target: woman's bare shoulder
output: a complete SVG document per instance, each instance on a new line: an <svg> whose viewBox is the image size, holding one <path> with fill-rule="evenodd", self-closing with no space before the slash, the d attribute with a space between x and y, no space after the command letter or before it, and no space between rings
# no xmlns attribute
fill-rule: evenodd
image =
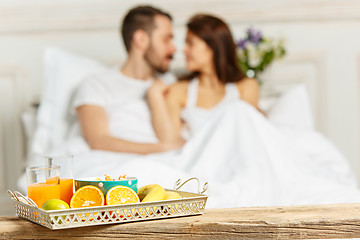
<svg viewBox="0 0 360 240"><path fill-rule="evenodd" d="M179 80L170 86L167 93L167 99L171 101L179 102L182 105L184 105L186 101L187 95L187 91L189 83L189 81L181 80Z"/></svg>
<svg viewBox="0 0 360 240"><path fill-rule="evenodd" d="M241 93L242 91L251 89L258 90L259 88L259 84L257 80L253 78L243 78L243 79L237 82L236 84L238 88L238 89Z"/></svg>
<svg viewBox="0 0 360 240"><path fill-rule="evenodd" d="M187 92L188 84L189 86L189 81L184 80L180 80L176 82L169 87L170 92L173 92L177 94L183 94Z"/></svg>
<svg viewBox="0 0 360 240"><path fill-rule="evenodd" d="M258 85L258 81L256 79L252 78L244 78L242 79L236 83L238 86L247 85Z"/></svg>
<svg viewBox="0 0 360 240"><path fill-rule="evenodd" d="M177 88L179 89L183 88L187 88L188 84L189 86L189 81L187 80L178 80L178 81L172 84L171 87Z"/></svg>

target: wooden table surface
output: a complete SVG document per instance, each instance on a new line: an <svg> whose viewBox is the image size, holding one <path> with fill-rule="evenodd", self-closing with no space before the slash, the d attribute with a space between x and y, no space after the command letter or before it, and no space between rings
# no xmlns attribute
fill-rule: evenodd
<svg viewBox="0 0 360 240"><path fill-rule="evenodd" d="M26 220L15 217L0 216L0 239L109 239L113 238L122 239L233 239L305 239L360 238L360 204L335 204L333 205L318 205L275 207L240 208L224 209L207 209L203 215L168 219L119 224L86 227L58 230L51 230Z"/></svg>

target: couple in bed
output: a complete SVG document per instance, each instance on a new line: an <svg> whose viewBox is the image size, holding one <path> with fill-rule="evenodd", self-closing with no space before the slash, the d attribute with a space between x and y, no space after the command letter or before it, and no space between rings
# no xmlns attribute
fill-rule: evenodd
<svg viewBox="0 0 360 240"><path fill-rule="evenodd" d="M236 62L236 47L228 27L221 19L208 15L196 15L189 20L184 53L186 57L187 69L193 73L186 77L188 81L179 81L169 88L168 84L174 82L168 74L164 75L168 70L171 59L176 50L173 41L173 35L170 15L158 9L151 7L145 6L132 9L126 16L123 22L121 30L128 57L122 68L108 73L100 73L87 79L79 89L74 103L84 138L92 149L143 154L166 151L178 148L184 143L181 133L183 119L190 127L192 132L203 124L197 120L208 118L204 114L193 122L193 113L188 110L198 106L200 112L210 112L212 108L220 102L224 102L241 98L256 107L258 99L258 82L253 79L246 79L240 70ZM141 122L131 118L135 113L145 115ZM143 101L146 96L148 106L142 106L136 103ZM149 126L150 122L157 135L155 137ZM139 128L137 136L131 136L136 128ZM187 115L182 118L181 113Z"/></svg>
<svg viewBox="0 0 360 240"><path fill-rule="evenodd" d="M145 6L135 8L129 11L122 24L122 35L128 54L127 60L121 69L115 69L89 76L79 87L73 105L78 117L82 136L93 151L77 155L74 168L76 177L101 176L106 173L112 175L118 175L122 173L139 177L140 185L157 183L169 188L179 178L197 177L209 183L207 207L219 207L256 206L354 202L360 201L360 194L357 188L355 179L347 162L331 143L310 128L278 126L262 115L258 109L259 86L256 80L245 78L236 62L236 48L229 28L221 19L208 15L195 15L188 22L184 53L189 74L179 81L175 81L173 76L167 73L175 49L170 15L152 7Z"/></svg>

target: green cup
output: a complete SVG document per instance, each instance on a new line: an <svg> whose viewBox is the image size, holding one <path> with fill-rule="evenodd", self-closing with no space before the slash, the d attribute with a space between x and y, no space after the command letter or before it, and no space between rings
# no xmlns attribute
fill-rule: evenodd
<svg viewBox="0 0 360 240"><path fill-rule="evenodd" d="M93 177L90 177L92 178L75 179L75 190L77 190L82 187L87 185L91 185L97 187L103 192L103 193L105 197L107 193L112 187L116 186L120 186L119 185L128 187L132 189L137 193L137 185L138 181L136 177L127 177L126 180L107 181L103 180L94 180L97 178Z"/></svg>

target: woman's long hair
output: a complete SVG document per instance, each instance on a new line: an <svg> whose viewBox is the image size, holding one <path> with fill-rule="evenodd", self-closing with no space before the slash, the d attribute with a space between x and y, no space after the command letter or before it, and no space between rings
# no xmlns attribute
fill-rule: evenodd
<svg viewBox="0 0 360 240"><path fill-rule="evenodd" d="M231 82L237 82L241 80L245 77L243 73L239 67L237 63L236 46L229 28L225 22L218 18L210 15L202 14L197 14L191 18L187 24L188 30L203 40L213 51L214 64L217 75L220 81L224 83ZM195 72L180 78L181 79L192 79L200 73Z"/></svg>

